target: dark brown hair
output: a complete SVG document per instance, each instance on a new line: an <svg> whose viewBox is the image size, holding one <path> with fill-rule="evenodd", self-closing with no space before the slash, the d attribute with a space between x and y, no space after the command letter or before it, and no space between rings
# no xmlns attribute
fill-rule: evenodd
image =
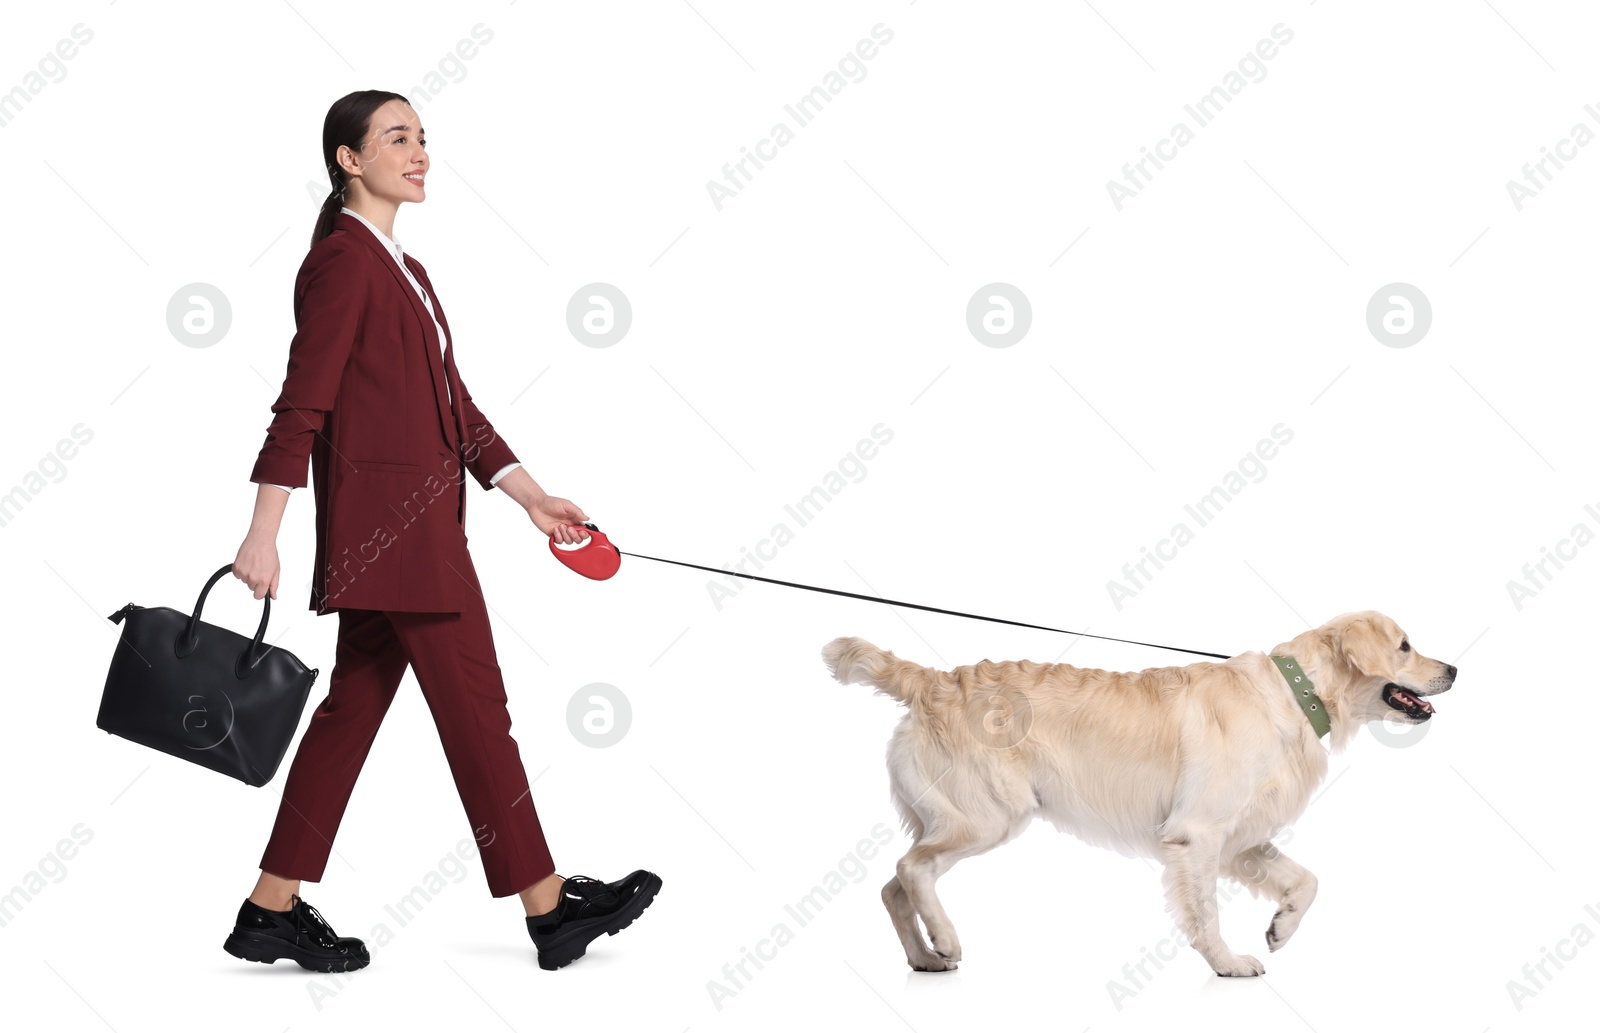
<svg viewBox="0 0 1600 1033"><path fill-rule="evenodd" d="M324 161L330 180L330 192L323 204L316 223L311 241L312 246L331 233L337 216L346 202L346 175L335 157L341 145L347 146L359 154L375 112L390 100L410 101L402 94L388 91L366 90L349 93L332 104L325 117L322 138Z"/></svg>

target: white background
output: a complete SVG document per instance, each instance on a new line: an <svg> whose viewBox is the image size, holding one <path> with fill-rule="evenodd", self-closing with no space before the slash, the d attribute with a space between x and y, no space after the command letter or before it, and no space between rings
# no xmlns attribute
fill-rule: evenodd
<svg viewBox="0 0 1600 1033"><path fill-rule="evenodd" d="M1574 3L1236 3L921 3L335 4L35 3L9 12L0 42L0 90L17 86L79 22L94 34L0 132L6 205L7 396L0 487L26 499L0 530L8 684L0 890L54 873L0 930L5 1008L33 1028L264 1031L423 1026L655 1030L1312 1028L1566 1029L1593 1018L1600 946L1584 946L1517 1008L1506 985L1581 924L1600 934L1594 847L1590 638L1600 549L1584 548L1518 609L1506 585L1600 509L1592 452L1594 226L1600 147L1584 147L1518 210L1505 185L1593 116L1595 16ZM560 973L538 971L516 899L490 899L475 857L403 928L386 913L470 833L427 710L409 673L364 768L324 879L304 892L344 935L394 934L367 970L342 980L237 961L220 950L268 835L292 752L269 787L254 790L93 727L123 602L190 608L201 584L239 548L257 489L247 480L285 370L293 284L325 186L319 132L329 103L366 87L408 92L422 114L433 162L426 203L401 209L395 236L430 269L475 398L547 491L574 499L626 550L720 567L788 521L796 533L763 574L1022 621L1225 652L1268 648L1341 612L1375 607L1398 619L1421 651L1462 668L1423 741L1356 740L1293 832L1289 852L1321 877L1320 897L1291 945L1269 957L1262 939L1273 905L1238 893L1221 910L1225 938L1267 963L1261 980L1219 980L1189 948L1119 1003L1107 985L1172 931L1155 868L1036 826L1014 843L959 865L938 884L966 952L956 973L910 973L877 892L907 845L888 800L882 753L899 708L828 677L817 651L847 633L935 666L1021 658L1133 670L1183 656L751 583L718 610L703 572L635 559L598 584L565 571L511 500L471 485L467 531L491 612L517 736L559 870L609 879L648 866L666 886L639 922ZM284 574L268 637L323 672L304 717L326 691L337 621L308 610L313 499L294 493L279 541ZM1120 610L1107 588L1280 422L1294 440ZM881 22L894 39L719 212L706 190ZM1119 212L1106 190L1282 22L1294 39ZM634 325L613 347L584 347L566 327L567 300L592 281L626 293ZM568 699L594 681L626 693L633 723L618 745L596 750L568 730ZM1018 344L988 348L965 325L968 299L998 281L1029 297L1033 324ZM1434 319L1419 344L1390 348L1367 329L1368 299L1395 281L1425 293ZM168 331L167 302L191 282L221 290L233 312L221 342L194 349ZM784 514L881 421L894 439L803 529ZM895 839L803 929L785 914L882 822ZM718 1008L707 986L783 920L795 937ZM252 630L261 606L231 579L213 591L206 620ZM491 42L418 91L480 22ZM94 436L63 465L47 458L80 422ZM62 864L48 859L77 824L93 836Z"/></svg>

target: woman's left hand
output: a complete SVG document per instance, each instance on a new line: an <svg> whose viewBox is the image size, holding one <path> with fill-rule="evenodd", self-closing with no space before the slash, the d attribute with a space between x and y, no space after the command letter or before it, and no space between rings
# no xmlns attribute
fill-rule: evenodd
<svg viewBox="0 0 1600 1033"><path fill-rule="evenodd" d="M564 498L544 495L527 507L530 518L541 531L559 544L580 544L591 536L589 531L581 525L589 519L576 504Z"/></svg>

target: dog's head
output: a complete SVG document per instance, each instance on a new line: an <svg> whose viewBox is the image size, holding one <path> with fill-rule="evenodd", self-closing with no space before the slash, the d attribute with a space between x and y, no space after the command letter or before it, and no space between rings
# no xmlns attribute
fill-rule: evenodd
<svg viewBox="0 0 1600 1033"><path fill-rule="evenodd" d="M1416 723L1428 721L1436 711L1425 698L1451 689L1457 673L1456 667L1422 655L1395 621L1375 610L1343 614L1319 628L1316 632L1331 653L1334 665L1344 669L1342 703L1351 715L1362 721L1380 720L1394 710Z"/></svg>

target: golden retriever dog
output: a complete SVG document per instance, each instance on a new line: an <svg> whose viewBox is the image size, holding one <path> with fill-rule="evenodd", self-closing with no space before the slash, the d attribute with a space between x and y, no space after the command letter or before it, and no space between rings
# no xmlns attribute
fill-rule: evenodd
<svg viewBox="0 0 1600 1033"><path fill-rule="evenodd" d="M1435 711L1426 698L1451 688L1457 668L1417 653L1396 621L1372 610L1345 614L1264 652L1247 652L1226 660L1122 673L1034 661L983 662L946 671L915 664L856 637L837 637L821 650L829 671L841 683L867 684L907 707L886 751L893 800L913 843L881 893L913 970L953 970L963 955L956 931L934 891L934 883L960 859L988 851L1018 836L1036 815L1094 845L1161 861L1167 905L1188 941L1220 976L1255 976L1265 971L1258 959L1234 952L1218 934L1216 892L1217 877L1226 875L1279 905L1265 934L1269 951L1279 950L1296 931L1317 891L1317 877L1277 849L1270 838L1300 816L1328 768L1327 751L1273 655L1294 657L1326 711L1331 749L1342 749L1364 724L1397 713L1407 722L1427 722Z"/></svg>

